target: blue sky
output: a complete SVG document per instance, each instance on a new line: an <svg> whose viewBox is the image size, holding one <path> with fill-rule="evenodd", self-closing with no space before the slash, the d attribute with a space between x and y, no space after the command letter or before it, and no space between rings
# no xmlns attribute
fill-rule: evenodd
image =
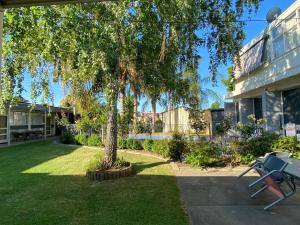
<svg viewBox="0 0 300 225"><path fill-rule="evenodd" d="M264 0L261 4L259 10L255 13L250 14L250 18L258 20L264 20L269 9L275 6L279 7L283 11L289 7L296 0ZM246 37L244 41L245 44L261 32L266 26L268 22L260 21L249 21L246 25L244 30ZM201 63L199 68L199 72L201 75L201 77L209 76L209 72L208 68L209 64L209 59L207 51L203 48L199 48L198 50L202 57ZM202 88L208 88L213 90L223 97L226 92L226 88L222 84L220 81L215 84L209 83L204 84ZM52 89L54 96L54 104L58 106L60 101L65 94L63 90L59 84L53 84ZM30 100L30 76L26 73L25 78L23 83L25 91L24 90L23 96L26 99ZM219 71L220 77L227 77L227 69L229 65L223 65L219 67ZM165 110L159 105L157 107L158 112ZM141 98L141 102L139 106L140 110L145 100ZM145 108L145 111L151 111L150 105ZM209 105L214 101L212 99L208 99ZM249 17L245 14L245 18Z"/></svg>

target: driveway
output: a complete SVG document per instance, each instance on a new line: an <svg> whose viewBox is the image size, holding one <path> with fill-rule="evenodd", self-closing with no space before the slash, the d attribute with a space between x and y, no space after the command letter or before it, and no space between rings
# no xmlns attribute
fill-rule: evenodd
<svg viewBox="0 0 300 225"><path fill-rule="evenodd" d="M249 198L251 191L246 187L250 182L256 179L256 174L253 172L237 181L237 175L243 171L245 167L214 169L204 170L191 168L187 166L179 166L176 171L179 187L181 191L183 200L188 213L191 224L196 225L300 225L300 191L290 198L286 200L270 211L264 211L263 208L274 200L276 197L266 191L262 193L255 199Z"/></svg>

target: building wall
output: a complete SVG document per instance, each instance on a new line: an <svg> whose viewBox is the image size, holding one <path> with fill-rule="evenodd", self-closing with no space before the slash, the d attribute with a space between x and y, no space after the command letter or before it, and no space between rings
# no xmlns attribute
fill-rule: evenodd
<svg viewBox="0 0 300 225"><path fill-rule="evenodd" d="M235 87L235 91L228 93L227 97L236 99L243 98L254 97L263 93L264 89L273 90L281 90L284 88L292 88L297 86L300 84L300 25L299 21L300 15L300 1L297 1L290 6L287 10L280 15L278 19L272 23L259 35L247 44L243 49L248 48L263 35L269 35L267 48L268 60L263 66L238 79ZM279 25L283 28L282 35L283 39L282 44L284 49L282 54L276 55L278 50L275 46L279 46L276 45L278 29ZM291 25L291 21L295 21L295 25ZM287 20L293 15L294 16L292 20ZM293 42L292 48L290 42ZM299 79L294 79L294 77L298 77ZM291 33L291 36L287 35Z"/></svg>
<svg viewBox="0 0 300 225"><path fill-rule="evenodd" d="M163 132L167 133L169 132L176 131L174 130L181 132L187 132L190 130L189 119L189 113L187 109L180 107L182 108L178 108L164 112L162 114L162 119L164 124L164 128Z"/></svg>

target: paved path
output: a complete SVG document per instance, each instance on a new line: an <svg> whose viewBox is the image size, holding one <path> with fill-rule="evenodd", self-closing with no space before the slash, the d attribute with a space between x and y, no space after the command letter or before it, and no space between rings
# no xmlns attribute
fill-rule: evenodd
<svg viewBox="0 0 300 225"><path fill-rule="evenodd" d="M237 181L236 176L246 167L232 169L228 168L203 170L191 168L187 166L179 166L176 171L179 187L181 191L183 200L189 216L192 225L300 225L300 186L298 193L282 203L271 211L264 211L263 207L273 201L274 196L267 192L262 193L257 199L249 199L250 192L246 185L256 178L255 172Z"/></svg>

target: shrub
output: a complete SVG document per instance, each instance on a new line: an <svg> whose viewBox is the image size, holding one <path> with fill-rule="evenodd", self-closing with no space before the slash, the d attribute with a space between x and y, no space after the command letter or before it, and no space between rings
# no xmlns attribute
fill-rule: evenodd
<svg viewBox="0 0 300 225"><path fill-rule="evenodd" d="M74 138L72 134L68 133L65 133L61 135L60 139L61 143L66 144L70 144L74 143Z"/></svg>
<svg viewBox="0 0 300 225"><path fill-rule="evenodd" d="M189 148L190 146L190 152L185 155L185 162L192 165L193 166L198 166L196 167L203 166L213 166L220 165L220 164L224 165L223 159L221 155L221 149L219 145L213 142L208 142L210 143L190 143Z"/></svg>
<svg viewBox="0 0 300 225"><path fill-rule="evenodd" d="M180 160L183 153L187 153L187 145L185 141L184 139L183 141L183 135L179 133L173 133L173 137L171 141L170 141L168 145L169 145L169 155L171 159L176 160Z"/></svg>
<svg viewBox="0 0 300 225"><path fill-rule="evenodd" d="M87 135L83 134L79 134L75 136L75 143L81 145L87 145L88 143L88 139Z"/></svg>
<svg viewBox="0 0 300 225"><path fill-rule="evenodd" d="M99 136L95 134L90 134L92 135L88 136L87 140L88 146L101 146L102 144L102 142Z"/></svg>
<svg viewBox="0 0 300 225"><path fill-rule="evenodd" d="M265 133L261 135L261 136L249 139L250 140L242 141L238 141L234 142L231 146L234 152L237 161L243 164L248 164L252 161L256 159L257 157L262 156L266 153L271 152L273 144L278 140L278 135L270 133Z"/></svg>
<svg viewBox="0 0 300 225"><path fill-rule="evenodd" d="M163 132L163 130L164 124L162 120L159 119L155 121L155 132Z"/></svg>
<svg viewBox="0 0 300 225"><path fill-rule="evenodd" d="M130 163L124 160L123 157L121 158L117 158L117 160L115 162L113 167L116 168L121 168L130 166Z"/></svg>
<svg viewBox="0 0 300 225"><path fill-rule="evenodd" d="M87 169L85 169L89 172L91 171L95 171L101 168L101 166L103 159L103 154L100 152L99 151L89 163L88 162Z"/></svg>
<svg viewBox="0 0 300 225"><path fill-rule="evenodd" d="M140 142L134 139L128 139L127 142L127 148L134 150L142 150L143 148Z"/></svg>
<svg viewBox="0 0 300 225"><path fill-rule="evenodd" d="M154 142L153 141L152 139L145 139L142 143L143 149L148 151L152 151L152 147Z"/></svg>
<svg viewBox="0 0 300 225"><path fill-rule="evenodd" d="M281 136L274 142L272 146L272 150L275 151L288 152L295 153L299 151L299 146L296 137L289 137Z"/></svg>
<svg viewBox="0 0 300 225"><path fill-rule="evenodd" d="M152 147L152 151L164 157L168 157L170 156L169 153L169 141L167 140L155 140L153 143Z"/></svg>
<svg viewBox="0 0 300 225"><path fill-rule="evenodd" d="M119 136L117 144L119 150L120 149L127 149L127 140L120 137Z"/></svg>

